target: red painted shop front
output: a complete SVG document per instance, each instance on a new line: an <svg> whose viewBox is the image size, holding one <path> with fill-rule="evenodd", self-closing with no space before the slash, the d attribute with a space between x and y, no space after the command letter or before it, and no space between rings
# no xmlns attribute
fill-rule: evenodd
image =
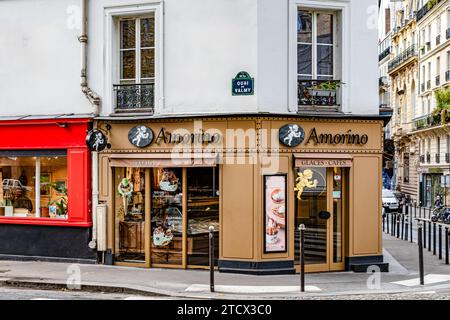
<svg viewBox="0 0 450 320"><path fill-rule="evenodd" d="M0 191L0 258L17 257L30 257L72 260L96 260L96 253L88 248L91 232L92 221L91 212L91 161L90 152L84 141L92 120L85 118L52 118L50 119L22 120L0 121L0 170L2 185Z"/></svg>

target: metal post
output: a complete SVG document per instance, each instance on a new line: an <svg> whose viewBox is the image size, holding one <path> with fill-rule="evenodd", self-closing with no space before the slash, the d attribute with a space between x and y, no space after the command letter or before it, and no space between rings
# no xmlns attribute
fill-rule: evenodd
<svg viewBox="0 0 450 320"><path fill-rule="evenodd" d="M409 229L409 222L411 217L409 214L406 218L405 225L405 240L408 241L409 239L408 235Z"/></svg>
<svg viewBox="0 0 450 320"><path fill-rule="evenodd" d="M300 291L303 292L305 291L305 280L304 276L305 272L305 261L304 256L305 252L304 250L305 236L305 232L306 228L304 224L300 224L299 228L300 234Z"/></svg>
<svg viewBox="0 0 450 320"><path fill-rule="evenodd" d="M412 244L413 240L413 220L411 216L409 222L411 223L409 224L410 230L410 241Z"/></svg>
<svg viewBox="0 0 450 320"><path fill-rule="evenodd" d="M449 229L447 226L445 229L445 262L448 266L449 262Z"/></svg>
<svg viewBox="0 0 450 320"><path fill-rule="evenodd" d="M439 248L438 246L439 254L438 254L440 261L442 258L442 225L439 225L438 228L438 238L439 236L438 242L438 244Z"/></svg>
<svg viewBox="0 0 450 320"><path fill-rule="evenodd" d="M433 255L436 255L436 223L433 223Z"/></svg>
<svg viewBox="0 0 450 320"><path fill-rule="evenodd" d="M210 276L210 292L214 292L214 228L215 227L211 226L209 228L209 250L210 248L209 256Z"/></svg>
<svg viewBox="0 0 450 320"><path fill-rule="evenodd" d="M423 228L423 247L426 248L427 248L427 243L426 238L427 240L426 227L426 221ZM421 222L421 220L418 221Z"/></svg>
<svg viewBox="0 0 450 320"><path fill-rule="evenodd" d="M386 215L385 210L386 209L382 208L382 231L385 232L385 221Z"/></svg>
<svg viewBox="0 0 450 320"><path fill-rule="evenodd" d="M405 214L402 214L401 217L401 238L403 241L404 237L405 221Z"/></svg>
<svg viewBox="0 0 450 320"><path fill-rule="evenodd" d="M386 213L386 226L387 228L386 233L389 234L390 234L389 226L390 222L390 214L388 213Z"/></svg>
<svg viewBox="0 0 450 320"><path fill-rule="evenodd" d="M398 215L396 218L397 237L398 239L400 236L400 218Z"/></svg>
<svg viewBox="0 0 450 320"><path fill-rule="evenodd" d="M422 222L419 221L418 226L418 239L419 259L419 264L420 280L420 284L423 285L424 285L424 274L423 255L422 235Z"/></svg>
<svg viewBox="0 0 450 320"><path fill-rule="evenodd" d="M429 225L428 232L428 250L430 253L432 245L431 244L431 232L432 234L431 227L431 221L428 221L428 227ZM426 225L425 226L426 228Z"/></svg>

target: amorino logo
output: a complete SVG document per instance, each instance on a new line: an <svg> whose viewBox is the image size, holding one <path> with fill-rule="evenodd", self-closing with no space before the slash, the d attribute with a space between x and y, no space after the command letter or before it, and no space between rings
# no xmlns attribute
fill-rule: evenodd
<svg viewBox="0 0 450 320"><path fill-rule="evenodd" d="M368 134L361 134L363 135L353 133L350 129L345 133L340 134L322 133L317 133L316 128L312 128L305 143L307 145L312 141L315 145L322 144L331 144L333 145L342 144L364 145L368 143Z"/></svg>

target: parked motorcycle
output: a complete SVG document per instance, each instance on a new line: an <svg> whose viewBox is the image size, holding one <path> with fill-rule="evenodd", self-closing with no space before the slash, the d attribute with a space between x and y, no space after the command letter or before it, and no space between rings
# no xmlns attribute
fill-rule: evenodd
<svg viewBox="0 0 450 320"><path fill-rule="evenodd" d="M430 218L432 222L438 222L448 224L450 224L450 208L448 207L438 207L433 210L432 215Z"/></svg>

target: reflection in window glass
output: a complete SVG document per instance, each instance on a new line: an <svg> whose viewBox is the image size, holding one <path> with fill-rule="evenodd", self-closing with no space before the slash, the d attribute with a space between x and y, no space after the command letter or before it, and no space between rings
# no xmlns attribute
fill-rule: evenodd
<svg viewBox="0 0 450 320"><path fill-rule="evenodd" d="M182 237L183 233L182 214L182 168L154 168L151 172L151 194L152 199L151 208L151 238L152 242L151 247L151 258L152 264L182 265Z"/></svg>
<svg viewBox="0 0 450 320"><path fill-rule="evenodd" d="M145 262L145 236L144 232L145 214L145 169L141 168L115 168L115 201L116 245L116 260L130 262Z"/></svg>
<svg viewBox="0 0 450 320"><path fill-rule="evenodd" d="M0 180L2 183L0 187L0 216L19 217L35 217L67 219L68 211L67 172L67 156L18 156L0 157ZM36 176L38 180L36 184Z"/></svg>
<svg viewBox="0 0 450 320"><path fill-rule="evenodd" d="M207 266L209 263L209 227L214 226L215 250L215 257L218 258L219 254L219 182L218 169L214 167L212 168L187 168L188 198L188 206L187 210L188 226L187 234L188 240L188 265L198 265Z"/></svg>

